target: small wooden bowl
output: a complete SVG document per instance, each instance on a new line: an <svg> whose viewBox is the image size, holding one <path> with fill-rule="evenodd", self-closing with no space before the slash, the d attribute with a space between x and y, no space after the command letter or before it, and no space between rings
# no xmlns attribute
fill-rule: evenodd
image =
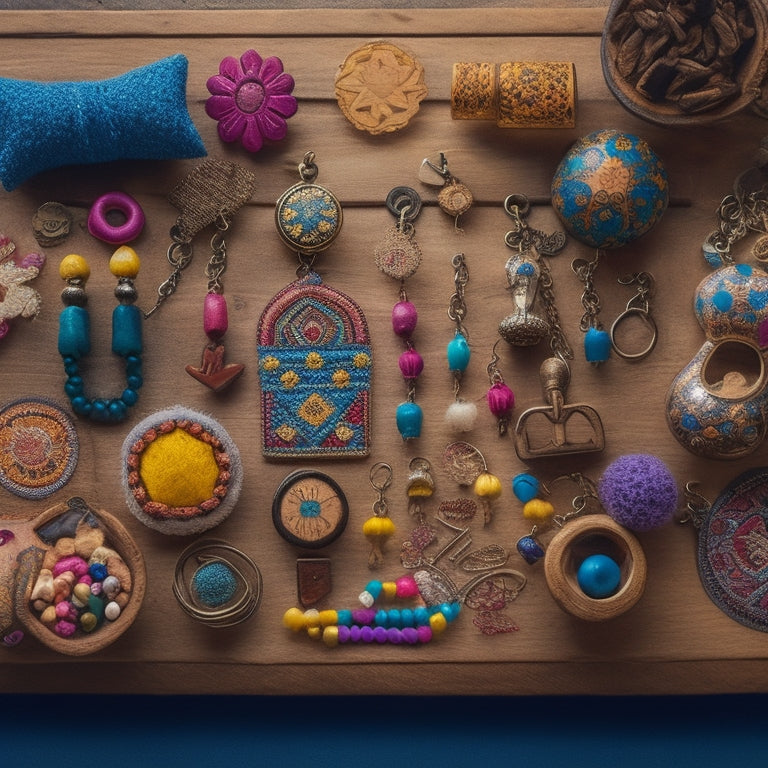
<svg viewBox="0 0 768 768"><path fill-rule="evenodd" d="M69 638L60 637L42 623L30 605L30 596L39 572L44 552L50 548L36 533L40 528L69 509L68 503L61 503L49 509L30 522L19 524L3 521L3 525L11 528L18 539L21 551L14 589L14 610L17 618L26 631L48 647L60 653L73 656L81 656L97 652L117 640L133 623L141 606L146 590L146 571L143 555L128 532L119 520L105 511L90 509L91 514L97 518L105 534L105 544L117 552L129 568L132 579L132 587L128 603L114 622L106 622L89 634L80 632Z"/></svg>
<svg viewBox="0 0 768 768"><path fill-rule="evenodd" d="M761 86L768 71L768 8L763 0L746 0L754 22L754 36L749 50L740 63L734 79L740 87L739 93L710 108L695 112L686 112L672 101L654 101L642 94L629 79L620 74L617 63L619 23L630 0L611 0L601 41L601 58L604 77L611 92L626 109L645 120L661 125L699 125L708 124L739 112L761 99Z"/></svg>
<svg viewBox="0 0 768 768"><path fill-rule="evenodd" d="M635 605L642 595L645 587L647 568L645 555L638 541L631 533L605 514L591 514L570 521L557 533L547 547L544 564L546 581L553 597L561 608L580 619L597 622L613 618L625 612ZM578 585L577 576L578 567L585 558L594 554L604 554L612 558L620 567L621 578L619 590L610 597L598 599L587 596Z"/></svg>

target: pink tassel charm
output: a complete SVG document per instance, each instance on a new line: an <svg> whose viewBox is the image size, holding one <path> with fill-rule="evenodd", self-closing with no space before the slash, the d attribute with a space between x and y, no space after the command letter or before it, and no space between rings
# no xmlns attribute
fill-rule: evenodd
<svg viewBox="0 0 768 768"><path fill-rule="evenodd" d="M496 352L496 345L494 345L492 358L487 368L489 379L491 385L487 393L487 402L490 411L497 420L499 435L504 436L507 432L515 402L515 397L511 388L506 384L498 367L499 358Z"/></svg>

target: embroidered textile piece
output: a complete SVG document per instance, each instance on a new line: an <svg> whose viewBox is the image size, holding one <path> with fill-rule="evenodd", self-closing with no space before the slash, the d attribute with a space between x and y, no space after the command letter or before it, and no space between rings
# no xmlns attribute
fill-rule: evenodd
<svg viewBox="0 0 768 768"><path fill-rule="evenodd" d="M78 462L79 442L74 423L68 414L53 402L38 398L28 398L9 403L0 409L0 485L17 496L28 499L41 499L49 496L64 486L72 476Z"/></svg>
<svg viewBox="0 0 768 768"><path fill-rule="evenodd" d="M367 322L359 306L346 295L322 284L319 274L311 272L282 289L267 305L260 319L258 331L259 372L262 394L263 451L265 456L279 458L338 456L365 456L369 454L371 351Z"/></svg>
<svg viewBox="0 0 768 768"><path fill-rule="evenodd" d="M764 632L768 631L768 494L768 468L757 468L743 473L727 486L703 520L699 530L698 559L699 574L703 585L711 600L731 618L744 625Z"/></svg>

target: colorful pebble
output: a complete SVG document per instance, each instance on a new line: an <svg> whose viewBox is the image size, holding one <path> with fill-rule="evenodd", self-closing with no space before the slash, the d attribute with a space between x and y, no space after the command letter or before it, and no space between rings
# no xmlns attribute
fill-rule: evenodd
<svg viewBox="0 0 768 768"><path fill-rule="evenodd" d="M596 599L604 599L616 593L620 586L621 574L619 565L611 558L603 554L595 554L589 556L582 562L577 571L577 581L580 588L587 596Z"/></svg>

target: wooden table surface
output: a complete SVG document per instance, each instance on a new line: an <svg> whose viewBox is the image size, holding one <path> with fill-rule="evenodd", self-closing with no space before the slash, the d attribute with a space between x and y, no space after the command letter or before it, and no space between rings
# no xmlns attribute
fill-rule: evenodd
<svg viewBox="0 0 768 768"><path fill-rule="evenodd" d="M654 274L657 288L652 307L660 335L652 356L637 365L615 358L597 370L580 353L581 287L569 267L572 259L592 254L573 239L552 265L559 308L567 335L577 351L568 400L592 404L602 414L607 444L603 453L537 462L532 471L544 479L578 470L595 479L622 453L652 452L668 464L680 487L694 479L710 500L744 468L766 464L766 446L739 463L698 460L678 445L665 425L664 396L670 382L704 342L691 310L694 287L706 272L699 245L715 224L715 209L766 133L766 122L748 112L705 128L669 130L640 121L612 99L601 73L599 51L604 9L570 9L554 12L535 9L185 12L76 12L6 11L1 14L0 75L23 79L89 80L112 76L180 51L189 58L188 105L210 155L239 162L257 173L257 192L232 227L225 285L231 308L227 358L248 364L244 376L227 392L216 396L185 374L184 365L198 362L203 339L200 317L204 285L205 244L202 240L177 292L146 326L145 388L128 424L99 427L79 421L80 461L71 483L44 502L23 501L2 490L3 516L28 519L74 494L120 517L145 554L149 578L146 600L135 624L112 647L82 660L58 655L31 640L0 654L1 687L8 692L302 693L569 694L754 692L768 690L768 638L731 620L708 600L697 577L694 529L674 524L639 536L648 560L647 590L635 608L609 623L584 623L560 611L547 590L541 563L529 568L513 549L528 528L508 481L525 468L508 438L499 438L483 400L498 320L512 310L502 267L509 254L502 239L510 224L501 203L510 192L536 199L530 224L548 231L559 226L547 199L554 168L575 139L596 129L612 127L643 135L666 163L673 203L654 231L604 260L596 278L606 323L620 313L629 297L616 278L641 268ZM273 493L289 471L310 465L332 474L348 495L352 517L343 538L322 552L333 561L333 607L350 607L369 578L366 543L360 530L375 498L367 479L373 462L388 462L395 472L390 498L398 535L388 548L382 578L400 576L399 540L410 529L405 496L408 462L417 454L433 462L439 499L462 494L439 465L443 449L453 439L443 425L443 413L453 394L443 352L453 330L445 312L452 289L451 256L464 251L470 271L467 299L473 358L462 391L480 404L478 425L467 437L505 484L492 525L472 524L475 544L498 543L511 550L510 566L526 572L529 584L508 610L520 631L489 637L474 628L469 610L438 640L424 647L326 647L282 628L283 611L296 603L295 560L301 553L276 534L270 512ZM274 201L296 178L296 166L308 149L316 153L321 183L334 190L345 208L344 232L317 265L325 281L359 301L371 327L374 359L372 454L367 460L319 463L267 462L261 457L255 331L262 307L294 274L295 264L273 229ZM171 592L174 564L189 539L161 535L138 524L125 507L119 479L119 447L133 423L176 402L209 413L222 423L243 453L244 485L236 510L211 533L240 547L258 563L264 578L264 598L257 616L239 627L216 631L196 624L179 609ZM148 224L135 245L143 260L137 284L144 307L169 270L165 255L176 214L166 196L196 161L143 161L44 172L13 192L0 192L0 228L23 250L35 250L30 221L37 207L51 199L86 208L102 193L121 189L141 201ZM56 341L61 283L56 266L64 254L77 251L91 260L90 305L94 321L92 375L109 389L120 375L109 354L107 314L112 308L109 248L80 228L64 245L46 250L48 262L36 284L44 298L43 311L33 322L17 322L2 345L0 403L31 394L66 402ZM450 119L451 65L456 61L521 61L540 59L574 61L580 90L575 129L517 131ZM218 140L215 123L205 115L206 81L226 54L238 56L248 48L280 57L295 80L299 108L285 141L254 156ZM416 227L425 262L408 284L409 297L421 309L417 344L427 363L417 391L426 421L421 440L403 445L392 416L404 393L389 316L398 289L373 264L372 245L392 223L382 203L394 185L415 186L427 202ZM387 39L413 52L424 65L429 95L406 131L378 137L359 132L343 118L334 98L333 77L349 51L372 39ZM418 182L421 159L441 151L477 199L459 234L435 204L436 192ZM523 353L500 347L501 369L517 396L516 414L541 403L537 372L544 350Z"/></svg>

